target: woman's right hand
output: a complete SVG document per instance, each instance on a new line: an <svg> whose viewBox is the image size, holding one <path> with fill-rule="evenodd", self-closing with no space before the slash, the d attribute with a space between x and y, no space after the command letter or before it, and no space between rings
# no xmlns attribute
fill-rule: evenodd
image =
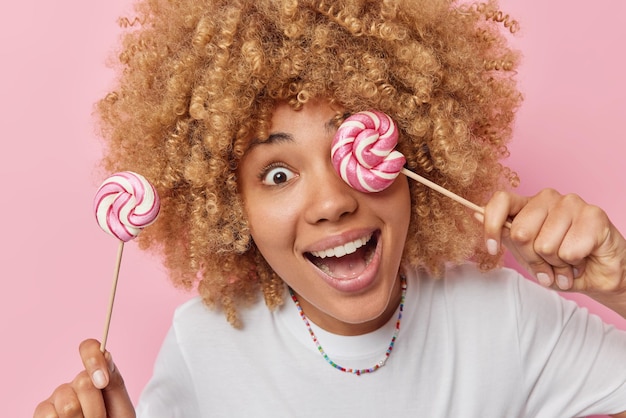
<svg viewBox="0 0 626 418"><path fill-rule="evenodd" d="M63 384L56 388L50 397L39 404L34 412L34 418L72 418L76 417L95 418L135 418L135 412L121 375L113 362L109 351L103 354L100 350L100 345L98 341L91 339L82 342L80 346L80 355L85 369L76 376L72 382Z"/></svg>

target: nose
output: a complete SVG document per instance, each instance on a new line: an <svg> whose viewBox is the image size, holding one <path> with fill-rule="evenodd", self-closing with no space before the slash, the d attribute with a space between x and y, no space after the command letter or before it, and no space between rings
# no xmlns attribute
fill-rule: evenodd
<svg viewBox="0 0 626 418"><path fill-rule="evenodd" d="M358 201L354 193L360 193L353 189L341 179L334 169L330 161L325 167L309 179L310 183L310 192L305 217L308 223L315 224L322 222L337 222L349 214L355 212L358 207Z"/></svg>

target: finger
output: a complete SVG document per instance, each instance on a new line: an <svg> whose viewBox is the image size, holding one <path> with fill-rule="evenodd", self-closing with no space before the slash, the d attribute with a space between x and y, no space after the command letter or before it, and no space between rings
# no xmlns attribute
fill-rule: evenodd
<svg viewBox="0 0 626 418"><path fill-rule="evenodd" d="M549 282L553 281L554 287L560 290L567 290L571 288L573 283L574 275L572 264L563 258L563 246L570 231L572 224L572 217L568 214L561 211L557 207L551 211L547 212L532 244L532 250L528 248L524 251L533 251L537 255L536 259L545 261L534 264L535 272L536 276L543 281ZM545 275L552 276L546 280ZM514 235L513 240L519 238Z"/></svg>
<svg viewBox="0 0 626 418"><path fill-rule="evenodd" d="M108 415L123 418L130 418L135 417L135 413L133 405L127 390L122 376L119 370L115 365L109 352L106 357L107 357L110 375L110 382L102 391L106 408Z"/></svg>
<svg viewBox="0 0 626 418"><path fill-rule="evenodd" d="M98 341L93 339L84 340L80 345L79 350L82 361L86 371L90 377L93 384L96 388L101 389L105 388L109 382L109 374L107 361L104 354L100 350L100 345Z"/></svg>
<svg viewBox="0 0 626 418"><path fill-rule="evenodd" d="M528 271L536 277L540 284L547 287L552 286L555 282L555 272L552 265L545 260L535 249L536 238L543 225L546 213L540 209L535 211L525 211L517 216L512 225L509 238L506 240L505 245L510 248L518 260L527 267Z"/></svg>
<svg viewBox="0 0 626 418"><path fill-rule="evenodd" d="M595 237L591 236L588 232L590 226L589 222L594 222L594 218L580 215L587 211L587 205L580 197L572 195L558 197L547 214L542 228L535 241L535 250L549 262L553 260L555 264L563 263L572 264L578 263L591 251ZM579 245L584 241L584 245ZM593 224L590 229L593 230Z"/></svg>
<svg viewBox="0 0 626 418"><path fill-rule="evenodd" d="M97 340L89 339L82 342L80 348L81 357L87 373L90 377L95 387L102 389L102 394L107 414L111 416L126 418L135 416L134 409L128 393L122 376L119 370L114 363L111 355L108 351L103 354L100 350L100 344Z"/></svg>
<svg viewBox="0 0 626 418"><path fill-rule="evenodd" d="M624 268L624 255L621 244L623 238L610 222L606 213L596 206L588 205L580 213L580 220L572 227L572 231L563 247L563 257L576 265L577 274L572 290L588 292L612 292L621 284Z"/></svg>
<svg viewBox="0 0 626 418"><path fill-rule="evenodd" d="M80 404L83 415L90 418L106 418L107 415L104 402L102 391L94 386L90 375L86 371L82 371L72 382L72 386Z"/></svg>
<svg viewBox="0 0 626 418"><path fill-rule="evenodd" d="M503 237L508 237L509 231L504 228L505 223L513 216L515 216L528 202L529 198L502 191L495 193L485 206L483 216L476 217L484 223L484 231L487 250L491 255L495 255L499 252Z"/></svg>
<svg viewBox="0 0 626 418"><path fill-rule="evenodd" d="M561 290L573 290L575 283L575 279L580 278L585 271L586 259L600 243L605 235L602 231L607 231L609 222L603 211L596 207L589 205L581 198L575 195L566 195L559 198L545 220L544 225L535 242L535 250L549 263L553 266L557 288Z"/></svg>
<svg viewBox="0 0 626 418"><path fill-rule="evenodd" d="M509 238L505 244L510 248L516 257L537 279L544 286L562 290L571 288L574 276L572 265L560 257L562 244L570 228L576 212L576 208L580 206L582 199L575 200L573 195L566 198L553 189L545 189L525 202L524 206L518 209L511 227Z"/></svg>
<svg viewBox="0 0 626 418"><path fill-rule="evenodd" d="M610 222L604 211L597 207L585 204L581 199L579 199L582 203L577 206L572 208L573 214L573 222L562 242L559 252L559 257L563 260L572 265L578 265L587 257L595 254L600 248L610 234Z"/></svg>
<svg viewBox="0 0 626 418"><path fill-rule="evenodd" d="M76 393L71 385L72 384L63 384L56 389L50 399L56 413L59 418L81 418L84 416L80 402Z"/></svg>
<svg viewBox="0 0 626 418"><path fill-rule="evenodd" d="M59 416L57 413L53 403L49 400L45 400L38 404L34 412L33 418L58 418Z"/></svg>

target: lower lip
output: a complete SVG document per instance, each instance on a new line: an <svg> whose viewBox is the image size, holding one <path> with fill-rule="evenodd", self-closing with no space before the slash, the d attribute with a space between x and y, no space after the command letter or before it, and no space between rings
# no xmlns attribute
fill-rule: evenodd
<svg viewBox="0 0 626 418"><path fill-rule="evenodd" d="M341 292L350 293L356 293L361 292L370 287L375 280L380 263L381 257L381 237L379 237L375 251L370 262L362 273L356 277L348 279L340 279L332 277L326 274L311 263L314 269L321 278L331 287Z"/></svg>

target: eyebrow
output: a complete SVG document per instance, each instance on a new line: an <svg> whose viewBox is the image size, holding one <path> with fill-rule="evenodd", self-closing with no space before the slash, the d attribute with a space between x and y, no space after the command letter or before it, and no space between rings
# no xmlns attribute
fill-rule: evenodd
<svg viewBox="0 0 626 418"><path fill-rule="evenodd" d="M284 142L293 142L294 138L291 134L282 132L279 132L270 134L266 140L261 140L257 138L252 140L249 145L249 149L263 144L270 144Z"/></svg>
<svg viewBox="0 0 626 418"><path fill-rule="evenodd" d="M256 138L251 141L248 146L248 150L249 150L259 145L266 144L271 144L285 142L294 142L294 137L292 134L283 132L277 132L269 135L266 140L261 140ZM324 124L325 131L329 134L333 133L336 128L335 122L335 118L332 118Z"/></svg>

